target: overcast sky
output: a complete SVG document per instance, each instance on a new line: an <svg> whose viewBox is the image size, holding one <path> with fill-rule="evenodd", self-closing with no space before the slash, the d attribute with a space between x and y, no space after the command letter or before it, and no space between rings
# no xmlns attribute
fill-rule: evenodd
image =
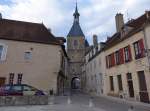
<svg viewBox="0 0 150 111"><path fill-rule="evenodd" d="M12 19L31 22L42 23L43 22L47 27L52 29L53 35L66 37L72 25L73 21L73 13L75 9L75 0L0 0L0 12L2 13L3 17L3 18ZM80 14L80 24L86 37L91 44L93 34L97 34L99 37L99 41L103 41L108 37L106 36L111 36L115 31L116 30L115 25L115 21L114 16L115 18L116 13L123 13L125 21L129 20L127 19L135 18L141 15L146 11L144 10L150 10L150 0L78 0L78 6Z"/></svg>

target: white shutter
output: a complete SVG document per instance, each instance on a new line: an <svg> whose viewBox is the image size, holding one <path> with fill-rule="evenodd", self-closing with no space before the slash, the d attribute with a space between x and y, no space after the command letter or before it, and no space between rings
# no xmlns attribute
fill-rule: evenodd
<svg viewBox="0 0 150 111"><path fill-rule="evenodd" d="M2 52L1 61L5 61L6 60L7 50L8 46L4 45L3 46L3 51Z"/></svg>

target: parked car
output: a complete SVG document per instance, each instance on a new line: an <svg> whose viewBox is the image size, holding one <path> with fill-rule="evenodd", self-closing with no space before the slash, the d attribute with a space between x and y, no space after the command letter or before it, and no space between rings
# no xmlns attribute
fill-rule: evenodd
<svg viewBox="0 0 150 111"><path fill-rule="evenodd" d="M13 84L15 85L5 85L0 87L0 96L17 96L32 95L37 95L38 96L45 95L44 92L33 87L25 84L19 84L21 85L17 84Z"/></svg>

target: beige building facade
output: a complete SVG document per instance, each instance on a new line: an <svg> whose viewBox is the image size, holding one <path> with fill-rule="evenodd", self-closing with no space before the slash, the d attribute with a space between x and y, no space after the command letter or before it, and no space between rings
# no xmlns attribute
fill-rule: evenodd
<svg viewBox="0 0 150 111"><path fill-rule="evenodd" d="M19 21L9 20L5 19L1 19L0 22L0 85L7 84L18 84L20 80L21 85L22 84L27 84L37 88L46 92L47 92L48 95L50 90L52 90L56 95L58 92L62 92L64 85L61 85L65 83L66 75L67 57L63 43L61 40L53 36L47 29L43 24L32 23ZM21 74L21 78L19 77Z"/></svg>
<svg viewBox="0 0 150 111"><path fill-rule="evenodd" d="M86 53L85 59L86 63L83 66L86 73L86 92L87 92L94 95L101 96L101 95L110 96L126 99L127 100L143 102L149 103L150 101L150 66L150 44L149 46L150 38L150 12L148 11L143 15L136 19L129 21L126 23L124 23L123 16L122 14L117 14L115 18L116 20L116 24L117 32L111 37L109 37L105 43L103 48L97 53L95 53L95 48L92 47L88 53ZM99 74L102 74L102 76L98 77Z"/></svg>
<svg viewBox="0 0 150 111"><path fill-rule="evenodd" d="M146 13L134 21L129 22L124 28L129 28L124 33L121 29L120 34L118 33L116 34L106 42L106 47L104 50L105 55L106 59L106 75L104 79L106 83L106 90L105 94L122 98L129 100L145 102L149 103L150 87L149 83L150 79L150 74L149 53L149 49L148 45L149 43L148 38L150 38L150 34L148 31L150 28L149 21L149 17L147 17L147 13L148 14L150 15L148 11Z"/></svg>
<svg viewBox="0 0 150 111"><path fill-rule="evenodd" d="M105 61L104 53L102 51L103 46L104 48L104 43L99 43L99 44L97 43L96 47L94 44L91 48L88 53L86 53L85 59L85 63L84 68L85 66L86 80L86 92L87 92L94 95L99 96L103 94L104 92L104 82L103 80L105 72L105 68L103 64Z"/></svg>

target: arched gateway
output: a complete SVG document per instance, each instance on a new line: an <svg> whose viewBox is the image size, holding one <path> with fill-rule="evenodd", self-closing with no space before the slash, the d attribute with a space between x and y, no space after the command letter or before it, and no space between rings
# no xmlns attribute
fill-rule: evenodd
<svg viewBox="0 0 150 111"><path fill-rule="evenodd" d="M71 84L71 89L80 89L81 85L81 83L80 78L76 77L74 77L73 79L72 77Z"/></svg>

